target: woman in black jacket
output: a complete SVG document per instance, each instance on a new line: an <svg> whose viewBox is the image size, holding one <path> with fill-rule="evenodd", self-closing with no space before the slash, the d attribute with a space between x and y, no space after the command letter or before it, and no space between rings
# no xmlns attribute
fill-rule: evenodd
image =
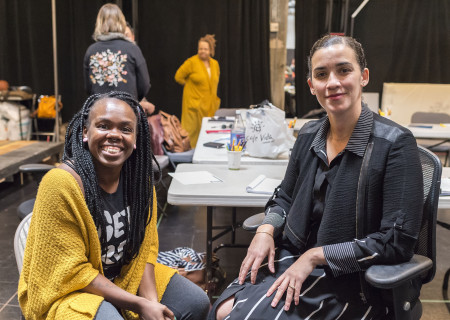
<svg viewBox="0 0 450 320"><path fill-rule="evenodd" d="M357 319L388 319L392 316L379 291L368 286L363 277L363 271L374 264L393 264L409 260L412 256L421 223L423 189L421 168L416 142L410 131L372 112L362 103L361 94L370 78L361 44L352 38L327 35L316 42L312 48L308 60L309 69L308 82L311 92L327 112L327 117L307 123L299 133L284 179L266 206L266 217L254 236L240 270L239 277L226 289L213 308L209 318L225 319L230 315L232 319ZM264 258L268 258L268 263L262 265Z"/></svg>
<svg viewBox="0 0 450 320"><path fill-rule="evenodd" d="M100 8L97 18L93 37L96 42L89 46L85 54L84 61L84 70L85 86L86 92L90 95L100 93L107 93L111 91L122 91L130 94L139 101L143 99L150 89L150 80L146 62L140 49L134 42L125 35L126 27L126 21L122 12L118 6L111 3L107 3Z"/></svg>

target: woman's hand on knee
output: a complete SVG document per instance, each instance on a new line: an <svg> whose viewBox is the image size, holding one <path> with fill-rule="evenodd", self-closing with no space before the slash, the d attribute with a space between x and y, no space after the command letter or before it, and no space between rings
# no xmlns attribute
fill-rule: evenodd
<svg viewBox="0 0 450 320"><path fill-rule="evenodd" d="M239 283L243 284L248 273L251 269L251 283L254 284L255 283L258 270L266 256L268 259L268 265L269 269L273 274L275 271L274 265L275 249L274 241L272 236L273 232L269 231L257 231L248 249L247 254L242 263L239 274Z"/></svg>
<svg viewBox="0 0 450 320"><path fill-rule="evenodd" d="M146 301L141 301L139 316L140 314L140 319L145 320L174 320L174 315L172 311L166 306L158 302L152 301L146 299L142 299Z"/></svg>
<svg viewBox="0 0 450 320"><path fill-rule="evenodd" d="M317 265L326 263L323 253L323 249L319 247L317 248L313 248L307 251L296 260L273 284L269 289L266 296L269 297L276 291L276 293L271 305L271 306L275 308L285 292L286 292L285 306L284 307L285 311L289 310L289 309L293 299L297 306L299 303L300 292L304 282Z"/></svg>

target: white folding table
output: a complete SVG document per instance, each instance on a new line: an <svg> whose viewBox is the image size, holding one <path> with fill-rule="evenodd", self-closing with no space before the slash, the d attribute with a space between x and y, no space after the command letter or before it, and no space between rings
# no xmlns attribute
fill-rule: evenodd
<svg viewBox="0 0 450 320"><path fill-rule="evenodd" d="M441 196L439 197L438 208L441 209L450 209L450 196ZM450 178L450 167L443 167L442 170L442 178Z"/></svg>
<svg viewBox="0 0 450 320"><path fill-rule="evenodd" d="M418 123L414 123L406 126L412 133L416 139L428 139L426 140L418 141L419 144L425 144L427 149L433 150L433 148L440 146L450 141L450 124L436 124ZM444 162L447 162L447 155Z"/></svg>
<svg viewBox="0 0 450 320"><path fill-rule="evenodd" d="M416 138L427 139L450 140L450 124L423 124L415 123L404 126L409 129Z"/></svg>

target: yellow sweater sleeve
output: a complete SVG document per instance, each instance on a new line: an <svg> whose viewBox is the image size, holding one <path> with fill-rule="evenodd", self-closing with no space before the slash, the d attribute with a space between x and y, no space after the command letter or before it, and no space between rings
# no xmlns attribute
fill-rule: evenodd
<svg viewBox="0 0 450 320"><path fill-rule="evenodd" d="M78 291L87 286L98 274L103 272L101 261L101 249L96 227L85 202L84 197L76 181L70 173L61 169L52 169L43 179L39 188L27 239L22 272L19 279L18 296L19 302L26 319L93 319L103 298L95 295ZM161 298L175 270L156 264L158 249L158 236L156 230L157 209L155 193L153 200L153 213L151 221L147 227L145 237L138 255L130 264L123 266L120 275L113 281L116 285L132 294L136 294L147 262L155 263L155 274L158 297ZM126 319L140 319L136 314L128 311L123 313Z"/></svg>
<svg viewBox="0 0 450 320"><path fill-rule="evenodd" d="M26 319L52 319L57 317L58 307L67 299L75 299L72 293L88 285L98 274L101 269L100 252L96 230L93 220L85 216L90 214L85 204L83 195L74 178L67 172L61 169L52 169L43 179L39 188L30 225L24 257L23 268L19 281L18 296L19 302ZM102 298L98 299L91 299L90 307L85 310L87 314L94 316Z"/></svg>
<svg viewBox="0 0 450 320"><path fill-rule="evenodd" d="M192 72L192 60L190 59L188 59L180 66L175 75L175 81L181 85L185 85L187 80L187 79Z"/></svg>

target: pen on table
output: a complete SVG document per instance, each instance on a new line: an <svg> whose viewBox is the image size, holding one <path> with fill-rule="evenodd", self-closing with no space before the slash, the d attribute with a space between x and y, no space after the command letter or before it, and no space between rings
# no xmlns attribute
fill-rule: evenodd
<svg viewBox="0 0 450 320"><path fill-rule="evenodd" d="M410 123L409 127L422 128L432 129L434 127L431 125L411 125Z"/></svg>
<svg viewBox="0 0 450 320"><path fill-rule="evenodd" d="M209 181L212 182L223 182L223 180L219 178L218 177L213 175L214 178L220 181Z"/></svg>
<svg viewBox="0 0 450 320"><path fill-rule="evenodd" d="M208 134L213 133L229 133L232 131L229 129L227 130L206 130L207 135Z"/></svg>

